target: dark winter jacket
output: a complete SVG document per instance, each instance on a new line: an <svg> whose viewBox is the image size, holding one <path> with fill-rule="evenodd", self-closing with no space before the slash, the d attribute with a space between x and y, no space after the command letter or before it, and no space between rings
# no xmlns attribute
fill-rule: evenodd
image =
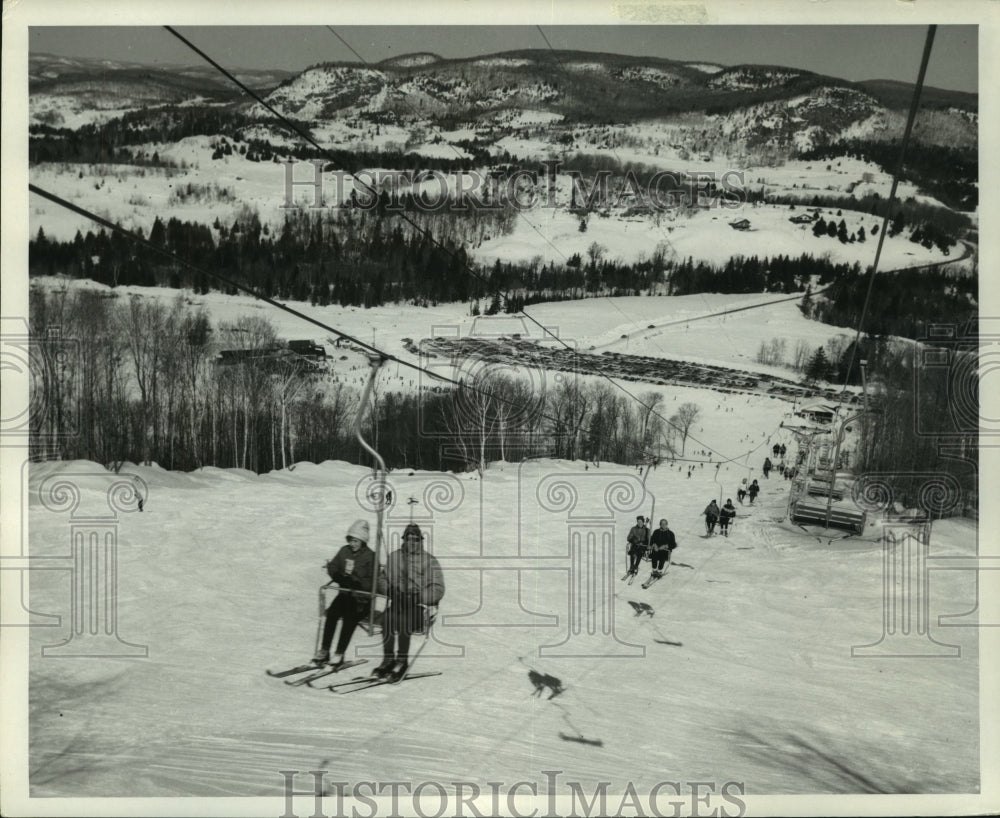
<svg viewBox="0 0 1000 818"><path fill-rule="evenodd" d="M702 514L708 519L718 519L720 512L719 508L716 502L712 501L706 508Z"/></svg>
<svg viewBox="0 0 1000 818"><path fill-rule="evenodd" d="M721 508L720 515L720 521L728 521L736 516L736 512L735 508L731 503L727 503Z"/></svg>
<svg viewBox="0 0 1000 818"><path fill-rule="evenodd" d="M672 530L657 528L652 533L650 542L654 550L663 550L665 549L672 550L677 547L675 536Z"/></svg>
<svg viewBox="0 0 1000 818"><path fill-rule="evenodd" d="M637 550L643 550L649 545L649 529L645 526L640 526L636 525L631 528L627 537L630 551Z"/></svg>
<svg viewBox="0 0 1000 818"><path fill-rule="evenodd" d="M370 595L375 563L375 553L364 543L355 553L348 544L343 546L333 558L325 565L329 576L339 585L343 592L350 592L356 601L359 611L366 610L371 599Z"/></svg>
<svg viewBox="0 0 1000 818"><path fill-rule="evenodd" d="M388 555L386 572L390 597L416 597L422 605L437 605L444 595L445 587L442 571L438 562L430 553L424 550L421 541L405 542L401 548Z"/></svg>

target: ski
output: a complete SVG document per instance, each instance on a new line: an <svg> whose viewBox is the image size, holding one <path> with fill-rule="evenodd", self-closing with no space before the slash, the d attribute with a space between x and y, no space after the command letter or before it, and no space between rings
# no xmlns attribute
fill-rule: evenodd
<svg viewBox="0 0 1000 818"><path fill-rule="evenodd" d="M310 685L314 681L321 678L364 663L368 660L354 660L356 661L345 662L337 667L327 666L320 668L316 672L304 677L291 680L286 680L285 684L292 686Z"/></svg>
<svg viewBox="0 0 1000 818"><path fill-rule="evenodd" d="M266 670L267 675L276 678L281 678L312 670L316 670L319 666L314 663L309 663L283 670L278 671Z"/></svg>
<svg viewBox="0 0 1000 818"><path fill-rule="evenodd" d="M355 686L345 690L337 690L334 692L343 693L349 693L367 689L378 686L393 684L399 684L405 681L421 678L442 675L441 672L425 672L423 673L407 674L398 680L394 680L381 678L369 678L358 680L353 683ZM334 691L334 688L344 687L347 683L344 685L332 685L327 688Z"/></svg>
<svg viewBox="0 0 1000 818"><path fill-rule="evenodd" d="M663 577L663 573L658 574L651 574L647 581L643 583L641 587L644 589L648 588Z"/></svg>
<svg viewBox="0 0 1000 818"><path fill-rule="evenodd" d="M334 690L338 688L377 680L382 678L374 675L370 675L366 676L355 676L350 680L338 683L330 684L325 687L329 690Z"/></svg>

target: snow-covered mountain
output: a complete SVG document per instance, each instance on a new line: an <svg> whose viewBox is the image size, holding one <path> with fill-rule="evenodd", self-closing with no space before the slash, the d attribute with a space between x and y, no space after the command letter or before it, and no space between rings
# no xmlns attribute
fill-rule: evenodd
<svg viewBox="0 0 1000 818"><path fill-rule="evenodd" d="M29 57L29 87L30 123L73 129L92 122L102 122L130 112L159 109L164 106L221 105L231 104L238 99L239 91L214 69L208 66L172 65L62 57L36 52ZM233 75L253 89L267 91L289 77L291 72L236 69Z"/></svg>
<svg viewBox="0 0 1000 818"><path fill-rule="evenodd" d="M433 53L406 54L371 66L358 63L323 63L293 75L276 72L242 72L240 79L267 95L267 101L286 114L320 127L347 120L401 124L445 122L473 127L528 110L558 117L565 128L577 123L674 121L694 115L707 117L706 128L716 136L745 146L770 145L792 152L851 138L892 139L900 134L910 86L882 81L855 83L786 67L745 65L723 67L716 64L574 51L525 50L459 59L444 59ZM31 122L72 127L84 111L136 110L143 107L197 103L230 105L252 118L266 117L266 110L239 97L237 90L208 68L154 67L33 55L31 66ZM938 137L955 146L976 144L977 96L926 88L923 105L937 114L936 126L917 133L917 138L932 142Z"/></svg>

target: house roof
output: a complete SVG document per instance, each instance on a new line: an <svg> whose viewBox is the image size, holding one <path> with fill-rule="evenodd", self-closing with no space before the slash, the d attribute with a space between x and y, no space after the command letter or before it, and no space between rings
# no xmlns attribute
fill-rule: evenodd
<svg viewBox="0 0 1000 818"><path fill-rule="evenodd" d="M798 411L801 413L810 413L815 414L819 413L828 414L836 414L837 408L838 407L828 404L817 403L804 406Z"/></svg>

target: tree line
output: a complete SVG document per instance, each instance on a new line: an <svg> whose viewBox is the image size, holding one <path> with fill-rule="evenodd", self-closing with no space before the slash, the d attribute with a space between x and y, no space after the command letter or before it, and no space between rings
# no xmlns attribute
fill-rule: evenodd
<svg viewBox="0 0 1000 818"><path fill-rule="evenodd" d="M978 315L978 280L976 276L955 276L939 268L880 272L872 289L867 311L864 315L864 331L876 336L894 335L912 339L925 339L929 324L949 323L963 326ZM868 292L868 272L852 267L839 276L820 281L829 285L820 298L803 297L802 309L806 316L836 326L857 326L862 317Z"/></svg>
<svg viewBox="0 0 1000 818"><path fill-rule="evenodd" d="M722 266L667 257L660 249L648 259L627 263L610 257L607 249L594 241L584 257L574 253L561 264L536 259L483 265L472 261L464 248L510 230L515 216L508 210L482 210L474 218L453 213L411 212L405 221L400 215L375 211L290 211L280 229L272 230L253 209L244 206L230 225L217 220L211 225L157 217L146 239L152 249L106 229L77 234L70 242L50 239L41 228L29 244L29 275L63 275L94 280L111 287L131 285L187 288L203 294L212 289L233 290L206 273L212 271L261 295L322 305L377 306L388 303L484 302L509 311L540 301L591 296L714 292L798 292L815 274L830 280L848 267L808 256L735 257ZM201 270L196 271L163 254L169 254Z"/></svg>
<svg viewBox="0 0 1000 818"><path fill-rule="evenodd" d="M964 372L967 379L976 380L975 351L963 352L957 350L947 365L927 365L922 344L880 343L874 361L869 360L868 386L870 415L857 421L861 430L861 442L854 471L890 474L895 493L906 507L918 506L917 492L929 474L953 477L965 499L977 497L979 459L977 426L979 410L975 384L970 387L954 374ZM962 513L959 506L947 513ZM967 419L971 410L972 422Z"/></svg>
<svg viewBox="0 0 1000 818"><path fill-rule="evenodd" d="M255 316L213 326L203 309L192 309L181 295L168 305L138 296L123 299L102 290L31 288L30 329L37 341L33 353L31 452L32 459L87 459L116 468L123 462L156 463L170 470L189 470L206 466L247 469L260 473L305 461L340 460L368 464L370 460L353 435L352 426L359 408L360 389L324 368L316 370L299 365L293 356L274 356L282 344L270 322ZM539 396L517 377L492 374L476 381L475 388L392 389L386 376L379 379L363 429L391 468L484 469L491 460L517 461L538 455L626 463L683 450L693 416L685 405L671 418L661 417L662 395L650 391L639 405L605 383L579 383L570 378L558 379ZM247 352L228 364L219 358L219 349L236 347Z"/></svg>
<svg viewBox="0 0 1000 818"><path fill-rule="evenodd" d="M973 212L978 207L978 152L976 147L930 144L912 140L907 147L901 178L912 183L950 208L966 212ZM835 159L841 157L855 158L877 164L887 172L893 172L899 162L900 146L897 140L883 141L854 139L829 144L799 154L798 158L802 161Z"/></svg>
<svg viewBox="0 0 1000 818"><path fill-rule="evenodd" d="M268 320L252 316L213 326L204 311L191 309L181 296L169 305L135 296L127 299L92 290L32 288L29 327L37 341L33 347L30 452L31 459L89 459L117 470L123 462L154 463L176 471L210 466L247 469L258 473L329 459L372 465L352 431L359 408L361 376L349 383L325 370L316 371L296 365L294 359L268 355L281 344ZM393 380L385 371L377 382L361 429L390 467L435 470L485 470L495 460L514 462L538 456L623 464L648 463L684 455L687 440L700 415L696 404L684 403L668 416L662 392L649 391L632 400L604 382L559 377L542 389L530 388L525 379L487 370L464 387L392 388ZM966 427L952 380L960 355L948 366L926 367L916 345L865 336L853 367L866 358L870 414L862 420L863 438L854 466L857 471L893 472L904 493L930 471L953 475L966 493L976 491L977 431ZM845 362L854 344L843 337L803 359L806 378L833 379L829 361ZM229 364L220 363L218 351L227 345L260 352Z"/></svg>

